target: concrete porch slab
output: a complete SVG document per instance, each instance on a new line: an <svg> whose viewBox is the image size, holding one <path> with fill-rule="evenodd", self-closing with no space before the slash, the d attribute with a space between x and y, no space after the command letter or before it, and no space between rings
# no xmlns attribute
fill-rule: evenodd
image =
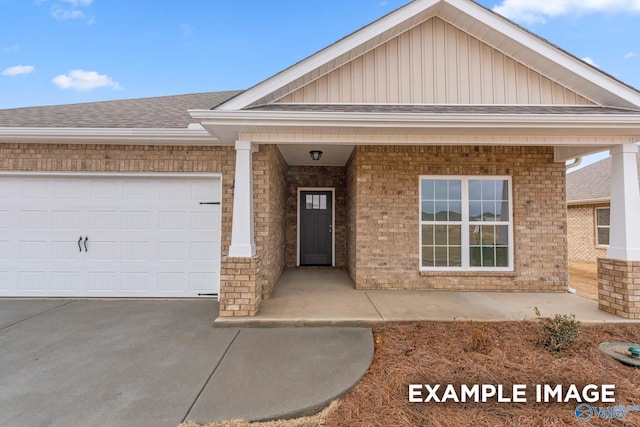
<svg viewBox="0 0 640 427"><path fill-rule="evenodd" d="M217 318L215 324L221 326L336 326L373 326L391 322L472 320L479 321L506 321L535 319L534 307L538 307L544 317L558 314L575 314L577 319L584 323L622 323L634 322L599 310L597 302L570 293L517 293L417 291L355 290L353 283L343 269L298 269L284 272L270 299L263 301L256 317Z"/></svg>

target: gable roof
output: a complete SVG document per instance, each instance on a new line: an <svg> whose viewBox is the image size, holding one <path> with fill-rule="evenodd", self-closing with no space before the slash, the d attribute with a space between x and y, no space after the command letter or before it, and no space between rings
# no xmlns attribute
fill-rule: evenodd
<svg viewBox="0 0 640 427"><path fill-rule="evenodd" d="M569 205L584 204L598 202L608 202L610 199L612 163L611 156L598 162L567 174L567 200ZM637 154L638 169L640 170L640 153Z"/></svg>
<svg viewBox="0 0 640 427"><path fill-rule="evenodd" d="M492 11L470 0L416 0L348 36L302 61L223 103L216 110L239 110L253 106L268 104L282 98L311 83L390 40L408 31L429 19L436 17L476 38L541 75L570 89L598 105L632 109L640 109L640 92L581 60Z"/></svg>
<svg viewBox="0 0 640 427"><path fill-rule="evenodd" d="M224 91L144 98L85 103L50 106L20 108L0 110L0 127L62 128L150 128L181 129L186 128L194 121L188 113L188 109L210 109L239 93L239 91Z"/></svg>

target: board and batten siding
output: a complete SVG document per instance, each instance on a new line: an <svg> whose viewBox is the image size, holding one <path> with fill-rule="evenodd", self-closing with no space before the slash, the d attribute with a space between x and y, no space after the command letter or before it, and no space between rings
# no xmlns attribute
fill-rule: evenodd
<svg viewBox="0 0 640 427"><path fill-rule="evenodd" d="M592 102L511 58L441 19L434 17L284 97L276 101L282 103L389 103L412 104L533 104L592 105Z"/></svg>

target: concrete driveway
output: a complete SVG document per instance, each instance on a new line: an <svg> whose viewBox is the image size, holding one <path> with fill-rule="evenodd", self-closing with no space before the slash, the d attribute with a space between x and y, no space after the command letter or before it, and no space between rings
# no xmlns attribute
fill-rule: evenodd
<svg viewBox="0 0 640 427"><path fill-rule="evenodd" d="M358 328L266 329L215 328L212 325L218 305L213 301L51 300L0 300L0 412L3 426L175 426L184 420L204 422L241 417L252 420L309 413L350 389L367 370L374 354L371 330Z"/></svg>

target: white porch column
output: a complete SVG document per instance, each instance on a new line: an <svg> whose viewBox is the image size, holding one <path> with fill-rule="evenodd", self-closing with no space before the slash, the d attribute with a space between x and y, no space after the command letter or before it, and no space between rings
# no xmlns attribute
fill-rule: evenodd
<svg viewBox="0 0 640 427"><path fill-rule="evenodd" d="M256 249L254 235L253 198L253 181L252 154L255 150L255 146L249 141L242 141L238 140L235 145L236 151L236 161L233 214L232 225L232 240L229 252L229 257L246 258L250 258L256 255Z"/></svg>
<svg viewBox="0 0 640 427"><path fill-rule="evenodd" d="M611 150L612 160L610 234L610 244L606 258L628 261L640 261L640 193L638 184L637 155L639 147L635 144L624 144Z"/></svg>

